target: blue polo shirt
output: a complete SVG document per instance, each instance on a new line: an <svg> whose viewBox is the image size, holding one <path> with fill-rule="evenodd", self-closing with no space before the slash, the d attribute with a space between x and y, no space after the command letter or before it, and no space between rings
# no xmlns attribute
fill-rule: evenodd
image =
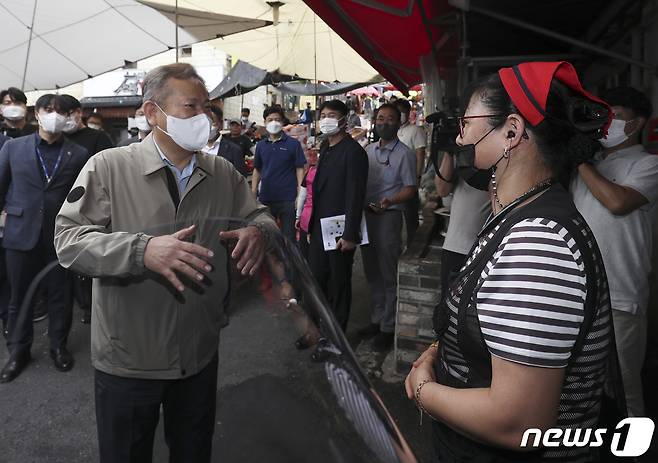
<svg viewBox="0 0 658 463"><path fill-rule="evenodd" d="M261 178L259 197L260 201L265 203L281 201L294 201L297 193L297 186L296 169L303 167L307 162L301 145L299 141L283 133L280 139L273 142L268 138L260 141L256 146L254 162L254 168L260 172Z"/></svg>

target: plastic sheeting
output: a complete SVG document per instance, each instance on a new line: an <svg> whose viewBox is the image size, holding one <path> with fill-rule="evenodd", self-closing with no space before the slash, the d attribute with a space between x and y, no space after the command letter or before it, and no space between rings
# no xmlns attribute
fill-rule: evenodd
<svg viewBox="0 0 658 463"><path fill-rule="evenodd" d="M175 47L176 43L176 24L154 9L133 0L0 0L0 82L4 88L13 86L27 90L42 90L59 88L88 78ZM182 46L253 28L268 25L267 19L248 19L243 17L215 16L203 20L199 18L186 18L182 13L178 18L188 26L178 28L178 44Z"/></svg>
<svg viewBox="0 0 658 463"><path fill-rule="evenodd" d="M271 73L242 61L238 61L223 81L219 83L217 87L210 92L210 99L230 97L243 94L253 90L262 85L271 85L287 81L293 80L293 77L274 73Z"/></svg>

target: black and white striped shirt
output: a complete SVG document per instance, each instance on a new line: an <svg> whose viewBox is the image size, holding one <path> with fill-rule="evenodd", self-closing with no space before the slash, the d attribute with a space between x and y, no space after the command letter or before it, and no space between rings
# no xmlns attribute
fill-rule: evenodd
<svg viewBox="0 0 658 463"><path fill-rule="evenodd" d="M481 273L474 291L475 308L485 344L490 354L509 361L531 366L549 368L567 368L560 401L557 427L570 428L592 428L596 426L609 346L609 328L610 306L605 273L599 259L595 259L596 275L586 275L583 257L577 244L566 228L551 220L540 218L524 219L511 227L494 254ZM451 286L446 301L449 317L447 330L443 338L440 361L450 376L465 383L469 376L469 367L459 348L457 335L459 303L465 280ZM589 332L579 353L572 359L572 352L583 322L588 278L598 278L598 306ZM560 447L544 451L543 456L546 461L576 462L588 461L591 457L589 448ZM481 239L466 264L467 267L500 228L503 222ZM596 256L592 234L583 219L579 218L579 227L591 249L583 250Z"/></svg>

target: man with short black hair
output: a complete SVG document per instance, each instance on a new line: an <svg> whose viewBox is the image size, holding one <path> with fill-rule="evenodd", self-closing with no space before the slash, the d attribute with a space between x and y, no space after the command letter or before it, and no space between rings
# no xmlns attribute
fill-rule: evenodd
<svg viewBox="0 0 658 463"><path fill-rule="evenodd" d="M27 123L27 96L19 89L14 87L10 87L0 93L0 111L4 119L4 123L0 129L0 134L11 138L15 138L34 133L37 129L36 127Z"/></svg>
<svg viewBox="0 0 658 463"><path fill-rule="evenodd" d="M82 121L82 109L80 101L76 98L67 94L62 94L59 98L62 109L67 113L67 120L63 132L65 137L70 140L85 148L91 156L106 149L113 147L113 144L108 135L103 131L86 126ZM89 324L91 320L91 297L92 286L91 279L80 275L74 275L72 280L75 298L82 312L81 322L85 324Z"/></svg>
<svg viewBox="0 0 658 463"><path fill-rule="evenodd" d="M104 131L103 127L104 121L102 115L99 113L95 112L88 115L86 122L87 127L96 130L100 131Z"/></svg>
<svg viewBox="0 0 658 463"><path fill-rule="evenodd" d="M114 145L108 135L100 129L92 128L82 122L82 109L80 101L76 98L67 94L60 95L63 110L67 112L67 121L63 131L67 138L86 148L91 156L106 149L113 147Z"/></svg>
<svg viewBox="0 0 658 463"><path fill-rule="evenodd" d="M377 110L376 125L381 140L366 147L369 163L365 210L365 215L370 243L361 248L364 269L370 289L372 309L370 325L358 331L361 336L375 335L372 345L375 351L383 352L388 350L393 346L397 305L397 271L398 261L402 251L402 229L404 205L417 191L415 173L415 153L398 139L397 134L400 124L400 111L392 104L384 104Z"/></svg>
<svg viewBox="0 0 658 463"><path fill-rule="evenodd" d="M5 249L11 292L8 319L9 336L7 344L10 355L8 362L0 373L0 383L13 381L23 370L31 360L30 350L33 341L32 304L23 304L28 288L36 276L47 264L58 260L53 243L55 217L71 188L77 176L89 157L87 150L64 137L62 133L67 121L67 111L62 96L47 94L40 97L35 104L35 114L40 127L37 133L8 141L0 151L0 209L6 210L7 214L2 245ZM69 371L73 366L74 360L67 348L67 338L71 325L72 309L70 283L63 267L57 266L46 277L48 300L50 354L56 368L61 371Z"/></svg>
<svg viewBox="0 0 658 463"><path fill-rule="evenodd" d="M330 305L339 324L346 331L350 313L352 292L351 288L352 266L356 247L361 241L361 227L368 176L368 159L365 151L346 131L348 109L344 103L339 100L330 100L321 104L319 126L320 130L326 138L320 148L320 155L316 174L313 184L313 208L309 226L311 238L309 246L309 262L311 270ZM336 249L325 251L321 225L321 218L345 215L345 222L342 236L337 240Z"/></svg>
<svg viewBox="0 0 658 463"><path fill-rule="evenodd" d="M253 123L250 119L250 109L246 107L245 107L241 109L241 112L242 133L250 129Z"/></svg>
<svg viewBox="0 0 658 463"><path fill-rule="evenodd" d="M608 278L617 349L624 385L627 405L630 416L645 416L641 374L645 356L647 333L647 310L649 295L649 277L652 267L652 226L656 218L658 199L658 157L647 153L641 144L642 132L652 113L651 103L645 95L630 87L620 87L608 91L603 98L612 108L615 117L605 138L599 140L604 150L596 156L592 164L585 162L578 166L578 175L572 183L572 192L575 204L593 231L600 248Z"/></svg>
<svg viewBox="0 0 658 463"><path fill-rule="evenodd" d="M300 142L284 133L283 129L284 113L280 107L273 106L265 109L263 115L268 136L256 145L252 183L252 191L262 203L269 207L273 216L280 221L282 234L295 243L295 200L304 175L303 167L307 162Z"/></svg>

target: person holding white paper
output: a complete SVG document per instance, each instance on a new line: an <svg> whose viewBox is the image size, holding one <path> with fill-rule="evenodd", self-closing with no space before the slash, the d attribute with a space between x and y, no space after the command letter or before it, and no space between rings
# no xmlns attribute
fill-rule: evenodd
<svg viewBox="0 0 658 463"><path fill-rule="evenodd" d="M344 103L338 100L325 101L320 108L320 129L327 139L321 146L317 171L313 184L313 209L309 224L310 241L309 250L309 263L313 274L329 303L331 308L343 330L347 327L351 303L351 283L352 267L355 249L362 239L360 230L368 175L368 160L364 149L345 132L347 111ZM336 250L325 251L322 236L321 219L345 214L345 224L343 232L336 244Z"/></svg>

